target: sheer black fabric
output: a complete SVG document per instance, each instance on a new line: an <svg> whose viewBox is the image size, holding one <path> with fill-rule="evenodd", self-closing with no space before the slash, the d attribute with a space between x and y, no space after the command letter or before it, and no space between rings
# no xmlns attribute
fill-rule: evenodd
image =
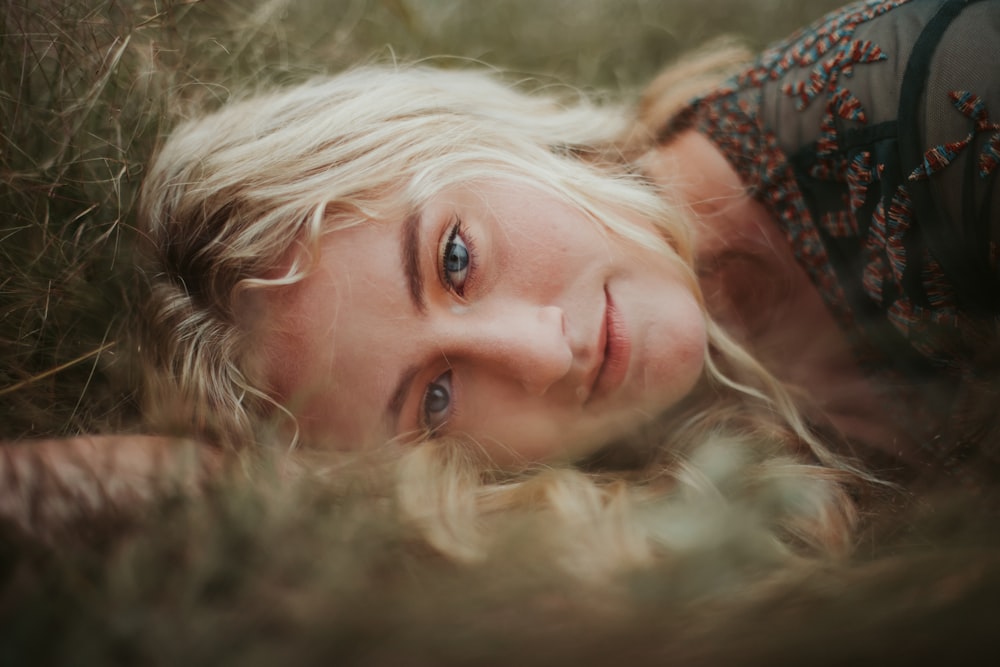
<svg viewBox="0 0 1000 667"><path fill-rule="evenodd" d="M769 208L830 309L847 334L860 362L888 388L899 387L900 396L887 396L887 409L934 413L933 427L913 435L930 447L947 439L946 456L962 450L964 415L976 411L1000 412L1000 400L995 390L1000 369L997 338L1000 309L1000 189L996 185L1000 172L1000 0L870 0L845 7L764 52L750 67L717 90L692 102L664 134L691 127L709 136L733 164L753 196Z"/></svg>

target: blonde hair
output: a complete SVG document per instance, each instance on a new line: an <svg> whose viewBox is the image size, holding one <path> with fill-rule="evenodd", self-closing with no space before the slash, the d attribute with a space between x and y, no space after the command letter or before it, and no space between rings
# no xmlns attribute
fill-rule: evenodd
<svg viewBox="0 0 1000 667"><path fill-rule="evenodd" d="M149 241L152 289L147 341L153 366L146 392L147 413L154 426L191 431L234 447L254 440L260 421L282 409L267 391L266 377L254 360L246 295L259 288L277 288L303 279L322 235L368 220L385 220L389 211L412 210L448 185L499 176L529 183L563 199L609 232L659 250L682 270L693 293L701 299L694 270L691 226L682 210L629 169L619 152L648 142L651 129L617 106L596 104L580 95L527 94L481 73L395 66L367 67L232 103L215 113L181 125L160 150L143 185L140 213ZM782 510L777 532L819 553L843 552L849 545L855 510L840 484L858 472L827 450L809 430L786 389L706 315L709 343L705 383L672 420L664 452L647 477L625 484L620 476L560 469L527 476L489 471L459 443L431 443L409 450L399 461L399 502L429 543L457 560L477 559L489 548L483 527L494 518L523 512L549 517L574 534L559 543L576 545L572 569L592 574L649 561L669 539L636 509L676 496L678 488L705 489L720 486L712 476L697 471L682 457L738 439L752 455L743 455L748 481L793 476L810 489L811 502L796 502ZM629 220L655 220L663 236L644 233ZM795 448L807 449L822 466L796 460Z"/></svg>

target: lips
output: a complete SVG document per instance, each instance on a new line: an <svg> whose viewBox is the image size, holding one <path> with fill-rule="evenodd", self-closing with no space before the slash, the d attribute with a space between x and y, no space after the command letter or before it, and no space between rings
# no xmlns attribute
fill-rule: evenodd
<svg viewBox="0 0 1000 667"><path fill-rule="evenodd" d="M597 401L608 395L621 386L627 374L630 356L630 340L622 316L609 292L605 286L606 306L604 325L598 341L598 349L603 352L603 357L587 402Z"/></svg>

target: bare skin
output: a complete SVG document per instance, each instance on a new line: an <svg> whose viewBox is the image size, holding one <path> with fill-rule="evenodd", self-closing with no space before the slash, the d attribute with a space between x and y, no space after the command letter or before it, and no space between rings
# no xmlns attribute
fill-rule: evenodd
<svg viewBox="0 0 1000 667"><path fill-rule="evenodd" d="M134 507L162 492L191 492L220 468L221 460L216 450L194 441L162 436L138 435L104 435L42 440L18 443L0 443L0 514L29 532L44 534L79 517L112 509Z"/></svg>

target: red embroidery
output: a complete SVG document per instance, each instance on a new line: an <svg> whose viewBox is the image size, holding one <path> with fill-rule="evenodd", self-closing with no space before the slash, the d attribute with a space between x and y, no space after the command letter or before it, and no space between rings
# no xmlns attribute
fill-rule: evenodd
<svg viewBox="0 0 1000 667"><path fill-rule="evenodd" d="M991 122L985 102L979 96L968 91L956 90L948 93L953 106L961 113L972 120L972 127L965 138L933 147L925 152L921 163L909 175L909 181L924 180L949 165L971 144L977 134L985 132L993 133L984 145L978 158L979 176L983 179L992 172L1000 161L1000 122Z"/></svg>

